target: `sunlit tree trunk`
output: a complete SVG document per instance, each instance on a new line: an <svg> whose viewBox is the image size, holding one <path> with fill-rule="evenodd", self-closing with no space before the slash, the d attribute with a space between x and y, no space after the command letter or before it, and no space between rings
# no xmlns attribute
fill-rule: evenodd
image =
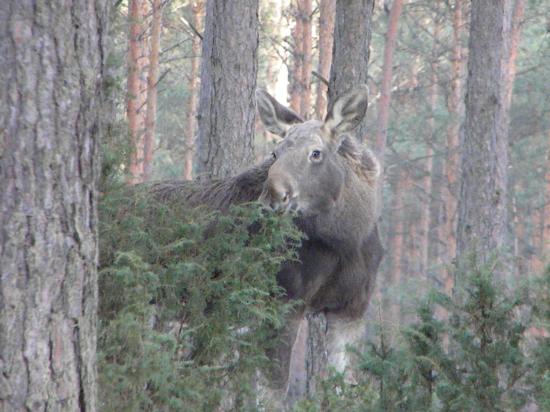
<svg viewBox="0 0 550 412"><path fill-rule="evenodd" d="M157 87L159 68L159 55L162 17L161 0L153 0L152 5L152 19L150 39L149 68L148 72L147 85L146 117L144 139L144 151L143 180L146 181L151 178L153 157L154 152L157 102Z"/></svg>
<svg viewBox="0 0 550 412"><path fill-rule="evenodd" d="M197 105L198 97L199 75L201 48L201 38L195 33L192 40L192 48L191 69L189 87L189 98L187 112L187 123L185 139L184 170L184 179L188 180L192 180L193 176L193 165L194 143L197 127ZM204 8L203 0L199 0L192 3L192 24L199 33L202 29L202 19Z"/></svg>
<svg viewBox="0 0 550 412"><path fill-rule="evenodd" d="M221 178L233 175L255 162L253 144L255 120L255 97L257 69L257 56L259 39L258 24L258 1L252 0L231 1L219 0L208 0L206 4L206 18L203 38L197 148L197 171L202 178Z"/></svg>
<svg viewBox="0 0 550 412"><path fill-rule="evenodd" d="M0 411L97 411L96 367L97 287L97 200L96 183L99 177L98 148L104 123L102 82L104 74L105 45L110 2L103 0L73 2L71 8L63 1L34 2L15 0L3 0L0 4L0 251Z"/></svg>
<svg viewBox="0 0 550 412"><path fill-rule="evenodd" d="M147 85L146 68L148 64L146 41L146 26L145 21L148 11L148 0L130 0L128 17L130 26L129 37L128 69L127 92L127 115L129 132L132 149L132 154L129 167L129 183L137 183L142 181L143 175L145 118L146 110L146 96Z"/></svg>
<svg viewBox="0 0 550 412"><path fill-rule="evenodd" d="M382 78L380 91L381 95L378 105L378 111L377 128L375 146L377 153L384 153L386 145L391 93L391 89L393 68L393 59L398 31L398 23L402 10L403 0L394 0L390 12L388 27L386 34L382 72Z"/></svg>
<svg viewBox="0 0 550 412"><path fill-rule="evenodd" d="M485 262L497 251L502 251L506 245L507 211L508 135L507 75L512 9L510 0L490 1L476 0L472 2L469 44L469 53L464 136L461 154L461 187L458 207L457 255L460 260L470 253L475 253L479 262ZM458 263L467 265L466 260Z"/></svg>
<svg viewBox="0 0 550 412"><path fill-rule="evenodd" d="M319 34L318 53L319 57L318 66L318 72L321 77L328 80L330 74L330 70L332 58L332 51L334 35L334 25L336 0L319 0ZM327 101L328 85L319 79L317 90L315 109L317 119L323 119L326 113L327 107Z"/></svg>

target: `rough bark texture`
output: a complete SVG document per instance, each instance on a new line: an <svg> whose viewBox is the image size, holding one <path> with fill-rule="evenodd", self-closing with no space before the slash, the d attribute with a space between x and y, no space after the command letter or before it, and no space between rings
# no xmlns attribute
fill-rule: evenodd
<svg viewBox="0 0 550 412"><path fill-rule="evenodd" d="M334 33L334 46L332 50L332 65L330 73L329 92L329 105L337 97L344 94L344 92L359 84L366 84L368 77L367 71L369 59L369 49L371 37L371 22L375 0L338 0L336 4L336 11ZM368 131L365 118L356 130L356 136L361 142L365 139Z"/></svg>
<svg viewBox="0 0 550 412"><path fill-rule="evenodd" d="M472 2L471 15L465 126L461 157L461 186L458 207L457 254L459 259L469 252L474 252L482 263L496 251L501 250L505 246L507 214L508 122L506 81L509 52L509 40L512 9L510 0L499 0L485 1L477 0Z"/></svg>
<svg viewBox="0 0 550 412"><path fill-rule="evenodd" d="M193 163L194 143L197 126L197 108L199 77L199 69L201 49L201 40L199 36L195 34L192 41L192 50L191 69L189 87L189 99L187 111L187 127L185 139L184 172L184 179L188 180L192 180L193 176ZM197 31L202 31L202 19L204 8L204 2L201 0L192 3L193 25Z"/></svg>
<svg viewBox="0 0 550 412"><path fill-rule="evenodd" d="M137 183L141 182L143 177L144 141L147 86L146 68L148 65L148 56L145 39L145 34L146 28L145 21L148 11L148 0L130 0L129 5L129 12L128 16L130 25L129 38L128 69L127 92L127 114L129 133L133 152L130 161L129 169L130 173L129 178L130 183Z"/></svg>
<svg viewBox="0 0 550 412"><path fill-rule="evenodd" d="M99 171L97 154L99 138L104 46L109 4L106 0L36 2L16 0L0 1L0 315L0 411L21 411L96 410L96 371L95 367L97 288L97 247L96 182Z"/></svg>
<svg viewBox="0 0 550 412"><path fill-rule="evenodd" d="M319 0L319 33L318 52L319 56L318 67L318 74L324 79L328 79L330 75L330 69L332 61L332 51L334 35L334 27L336 0ZM318 119L323 119L327 111L328 84L321 80L318 83L315 107L315 112Z"/></svg>
<svg viewBox="0 0 550 412"><path fill-rule="evenodd" d="M382 71L381 96L379 101L378 110L377 129L375 147L377 153L383 161L381 154L385 151L387 136L387 132L389 117L391 91L391 87L393 68L393 57L398 31L398 24L402 9L403 4L403 0L394 0L391 8L384 49L384 54Z"/></svg>
<svg viewBox="0 0 550 412"><path fill-rule="evenodd" d="M146 115L144 139L144 151L143 180L146 181L151 178L155 139L157 100L157 87L159 67L159 56L161 29L162 10L161 0L153 0L152 5L152 19L150 39L149 68L147 80L147 92Z"/></svg>
<svg viewBox="0 0 550 412"><path fill-rule="evenodd" d="M200 100L199 104L197 154L198 158L197 167L199 175L210 178L230 176L252 164L254 160L253 142L255 119L255 105L254 95L256 87L257 63L257 55L259 38L258 27L258 2L253 0L232 1L218 0L207 0L206 19L203 39Z"/></svg>

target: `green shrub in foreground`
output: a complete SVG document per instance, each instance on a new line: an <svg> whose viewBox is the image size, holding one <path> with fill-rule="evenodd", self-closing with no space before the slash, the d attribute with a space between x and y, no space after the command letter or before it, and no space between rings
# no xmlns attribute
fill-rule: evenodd
<svg viewBox="0 0 550 412"><path fill-rule="evenodd" d="M234 207L226 214L197 210L188 210L178 205L159 204L149 199L145 192L129 195L121 190L104 198L101 207L102 224L100 238L101 251L99 333L98 342L101 409L107 411L162 410L212 410L222 402L229 402L233 408L244 410L251 404L253 376L258 368L267 365L266 349L277 343L276 332L283 324L285 315L291 308L291 304L282 302L282 291L276 283L275 276L282 261L295 258L301 235L292 223L291 217L266 214L255 204Z"/></svg>

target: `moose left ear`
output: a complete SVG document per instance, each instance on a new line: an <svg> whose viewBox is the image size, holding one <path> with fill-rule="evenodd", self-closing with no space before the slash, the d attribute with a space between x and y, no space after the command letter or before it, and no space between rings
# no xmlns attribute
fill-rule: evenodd
<svg viewBox="0 0 550 412"><path fill-rule="evenodd" d="M356 128L360 123L364 117L368 106L368 89L367 85L361 85L337 99L333 105L329 110L325 119L325 127L329 130L332 136L337 136L343 133L348 132Z"/></svg>

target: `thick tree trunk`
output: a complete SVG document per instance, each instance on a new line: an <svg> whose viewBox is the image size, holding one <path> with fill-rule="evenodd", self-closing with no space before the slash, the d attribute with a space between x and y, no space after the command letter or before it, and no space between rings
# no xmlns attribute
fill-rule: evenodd
<svg viewBox="0 0 550 412"><path fill-rule="evenodd" d="M130 160L129 173L129 183L138 183L143 180L144 166L144 139L146 112L147 85L146 68L148 65L148 56L145 38L146 26L145 21L148 11L148 0L130 0L129 5L129 12L128 16L130 25L129 38L128 68L127 91L127 115L130 139L133 152Z"/></svg>
<svg viewBox="0 0 550 412"><path fill-rule="evenodd" d="M393 57L398 31L398 24L402 9L403 4L403 0L394 0L392 6L390 13L389 20L384 49L384 54L382 71L381 92L378 109L377 130L375 144L375 149L378 154L384 153L386 145L391 93L391 88L393 68Z"/></svg>
<svg viewBox="0 0 550 412"><path fill-rule="evenodd" d="M200 96L198 124L197 170L200 175L209 178L231 176L254 162L253 144L255 120L255 97L257 66L257 55L259 38L258 27L258 2L253 0L232 1L216 0L207 0L206 19L203 40Z"/></svg>
<svg viewBox="0 0 550 412"><path fill-rule="evenodd" d="M102 0L74 2L70 8L63 1L36 2L5 0L0 3L0 208L0 375L0 411L96 410L96 376L97 242L96 183L99 171L98 154L103 66L105 54L104 45L108 19L109 2Z"/></svg>
<svg viewBox="0 0 550 412"><path fill-rule="evenodd" d="M330 75L330 70L332 59L332 51L334 35L334 27L336 0L319 0L319 18L318 67L318 74L324 79L328 79ZM328 84L319 79L317 90L315 109L317 119L323 119L326 114L327 108Z"/></svg>
<svg viewBox="0 0 550 412"><path fill-rule="evenodd" d="M334 45L332 51L332 64L330 73L329 92L329 104L352 87L367 83L368 75L367 70L370 56L369 51L371 36L371 23L374 5L374 0L337 0L334 33ZM368 132L366 117L356 130L356 135L361 142L366 138Z"/></svg>
<svg viewBox="0 0 550 412"><path fill-rule="evenodd" d="M502 250L506 244L507 210L508 126L506 72L508 65L511 17L512 13L511 0L487 1L476 0L472 2L469 47L468 75L466 101L465 135L462 146L461 161L461 186L458 207L457 254L459 259L465 258L469 252L474 252L480 262L484 262L496 251Z"/></svg>
<svg viewBox="0 0 550 412"><path fill-rule="evenodd" d="M146 114L144 141L144 153L143 180L146 181L150 180L152 173L152 166L155 142L156 115L157 105L157 87L159 67L159 55L161 30L162 10L161 0L153 0L152 5L152 19L150 41L149 66L149 71L147 79L147 91Z"/></svg>
<svg viewBox="0 0 550 412"><path fill-rule="evenodd" d="M184 179L188 180L192 180L193 176L193 164L194 144L197 127L197 106L199 78L199 69L201 49L201 39L196 33L192 40L192 50L191 69L189 87L189 99L187 113L187 124L185 140L184 171ZM204 9L204 5L203 0L199 0L192 3L192 23L197 31L202 31L202 17Z"/></svg>

